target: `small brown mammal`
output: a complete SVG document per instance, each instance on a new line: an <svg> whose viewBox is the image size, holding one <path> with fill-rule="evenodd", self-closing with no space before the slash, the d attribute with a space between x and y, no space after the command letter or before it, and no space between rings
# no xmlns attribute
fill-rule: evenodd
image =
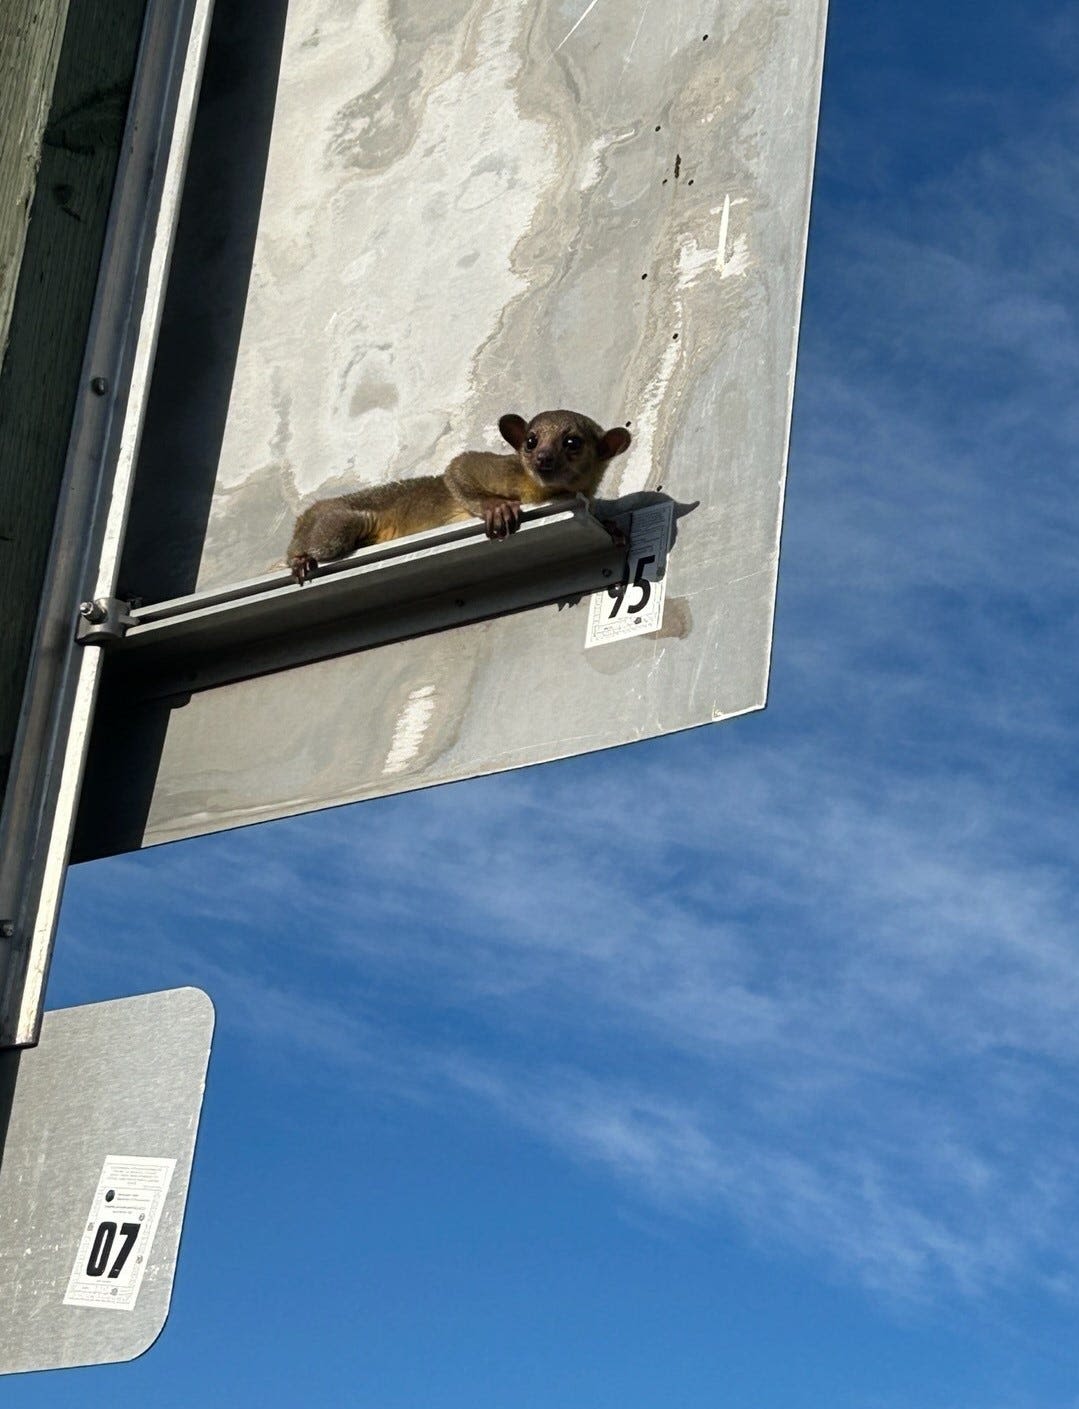
<svg viewBox="0 0 1079 1409"><path fill-rule="evenodd" d="M501 416L498 429L515 454L469 451L455 457L442 475L396 481L317 502L299 515L288 551L288 564L296 581L302 584L311 577L319 563L341 558L358 548L474 517L483 518L488 538L501 539L518 530L521 506L579 494L593 497L610 459L626 451L632 439L623 426L606 430L583 414L566 410L544 411L528 422L515 413Z"/></svg>

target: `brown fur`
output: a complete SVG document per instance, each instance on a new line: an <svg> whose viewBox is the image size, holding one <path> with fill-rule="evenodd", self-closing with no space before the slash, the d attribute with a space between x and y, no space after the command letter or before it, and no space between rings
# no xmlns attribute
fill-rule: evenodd
<svg viewBox="0 0 1079 1409"><path fill-rule="evenodd" d="M521 506L579 494L593 497L610 459L626 450L630 442L629 432L619 426L605 432L597 423L576 412L559 410L540 413L529 422L514 413L500 418L499 431L516 452L508 455L469 451L454 457L444 474L397 481L314 503L299 516L288 551L288 563L297 582L307 581L319 563L343 557L358 548L477 516L484 520L488 538L501 539L517 530Z"/></svg>

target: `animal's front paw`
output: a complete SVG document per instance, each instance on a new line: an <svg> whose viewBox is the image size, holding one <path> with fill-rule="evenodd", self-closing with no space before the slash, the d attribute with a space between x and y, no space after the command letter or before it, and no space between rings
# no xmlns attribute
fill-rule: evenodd
<svg viewBox="0 0 1079 1409"><path fill-rule="evenodd" d="M306 583L317 571L317 560L309 554L299 553L289 557L288 562L293 578L300 585Z"/></svg>
<svg viewBox="0 0 1079 1409"><path fill-rule="evenodd" d="M521 506L519 501L498 499L483 502L483 515L487 537L491 539L503 539L518 530Z"/></svg>

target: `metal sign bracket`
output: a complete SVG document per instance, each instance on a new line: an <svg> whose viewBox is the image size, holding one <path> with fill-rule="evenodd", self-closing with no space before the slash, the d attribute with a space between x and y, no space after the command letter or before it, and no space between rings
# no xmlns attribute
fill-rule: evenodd
<svg viewBox="0 0 1079 1409"><path fill-rule="evenodd" d="M452 525L364 549L340 561L324 564L315 579L300 587L285 569L254 579L153 604L107 598L81 604L76 640L103 648L136 693L144 698L217 686L339 654L604 589L622 573L626 544L590 511L587 501L581 498L523 509L520 529L505 541L487 541L479 522Z"/></svg>
<svg viewBox="0 0 1079 1409"><path fill-rule="evenodd" d="M103 597L81 603L79 607L80 622L75 633L78 644L103 643L122 640L128 628L134 624L135 618L131 615L134 604L114 597Z"/></svg>

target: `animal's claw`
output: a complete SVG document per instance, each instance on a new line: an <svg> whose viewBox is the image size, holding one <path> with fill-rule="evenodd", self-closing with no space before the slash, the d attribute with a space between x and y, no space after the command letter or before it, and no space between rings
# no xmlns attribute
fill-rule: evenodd
<svg viewBox="0 0 1079 1409"><path fill-rule="evenodd" d="M299 585L303 585L314 576L317 570L317 560L309 554L299 553L289 557L289 565L293 577Z"/></svg>
<svg viewBox="0 0 1079 1409"><path fill-rule="evenodd" d="M496 500L486 502L483 507L483 515L486 533L489 539L502 539L517 531L520 521L520 502L516 500Z"/></svg>

